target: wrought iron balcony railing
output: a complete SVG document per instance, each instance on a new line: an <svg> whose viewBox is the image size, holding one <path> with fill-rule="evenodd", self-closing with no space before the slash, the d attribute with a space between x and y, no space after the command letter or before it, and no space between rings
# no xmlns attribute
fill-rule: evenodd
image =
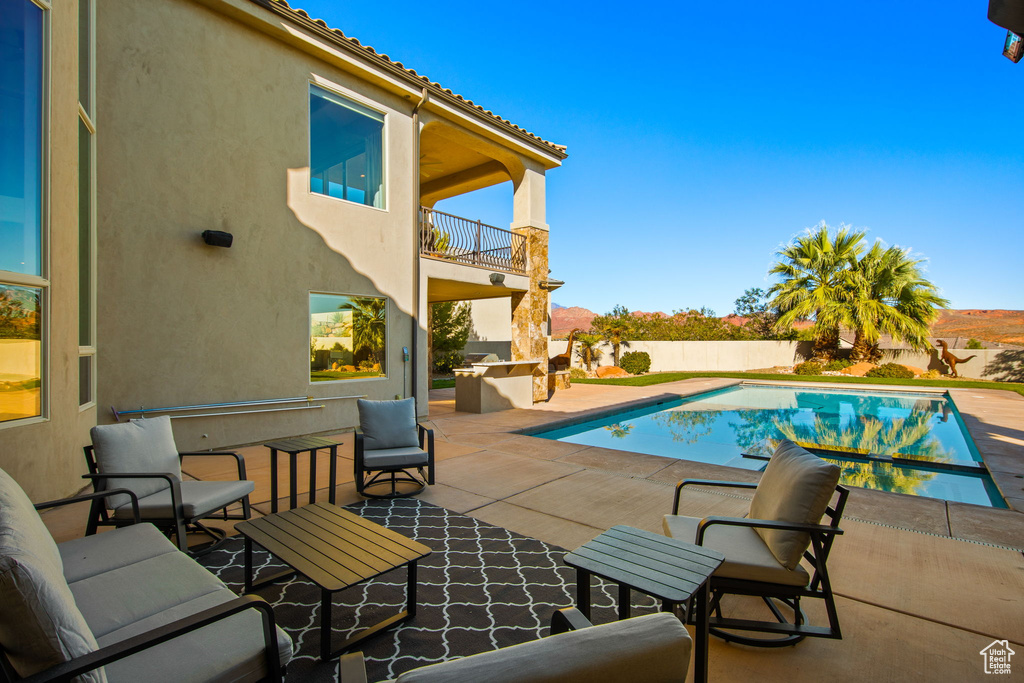
<svg viewBox="0 0 1024 683"><path fill-rule="evenodd" d="M420 254L475 266L480 266L515 273L526 273L526 238L514 232L435 210L421 207L420 214Z"/></svg>

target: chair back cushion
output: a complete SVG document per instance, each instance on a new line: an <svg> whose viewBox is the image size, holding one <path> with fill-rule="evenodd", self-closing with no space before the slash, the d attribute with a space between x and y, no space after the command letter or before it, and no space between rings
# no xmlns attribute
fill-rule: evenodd
<svg viewBox="0 0 1024 683"><path fill-rule="evenodd" d="M762 476L751 503L749 513L750 518L796 523L819 524L838 483L840 468L810 453L791 441L784 439L777 447ZM757 531L778 561L789 570L795 569L810 542L810 536L804 532L763 529L758 527Z"/></svg>
<svg viewBox="0 0 1024 683"><path fill-rule="evenodd" d="M358 399L357 404L359 413L360 427L364 437L364 450L373 450L419 446L416 422L416 407L414 397L400 400L374 400Z"/></svg>
<svg viewBox="0 0 1024 683"><path fill-rule="evenodd" d="M20 487L8 474L0 469L0 607L0 643L11 664L20 676L27 676L98 649L97 641L76 604L64 575L60 554L52 538L32 504ZM80 677L79 681L100 682L107 680L102 669Z"/></svg>
<svg viewBox="0 0 1024 683"><path fill-rule="evenodd" d="M687 675L692 642L685 628L675 616L667 613L658 613L581 629L493 651L431 665L403 673L397 679L397 683L571 683L685 683Z"/></svg>
<svg viewBox="0 0 1024 683"><path fill-rule="evenodd" d="M181 479L180 462L172 431L170 418L165 416L155 418L139 419L124 423L95 426L90 431L99 472L104 474L125 473L169 473ZM102 488L126 488L133 491L141 498L162 491L170 486L165 479L121 479L113 478L104 483ZM111 507L118 507L129 502L129 497L123 496L112 496L109 503Z"/></svg>

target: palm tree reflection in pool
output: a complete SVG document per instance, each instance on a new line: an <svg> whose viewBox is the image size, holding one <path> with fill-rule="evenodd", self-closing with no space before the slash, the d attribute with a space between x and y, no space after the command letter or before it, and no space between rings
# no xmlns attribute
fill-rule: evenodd
<svg viewBox="0 0 1024 683"><path fill-rule="evenodd" d="M628 423L616 423L614 424L605 426L604 429L608 431L613 438L623 438L627 436L635 425Z"/></svg>

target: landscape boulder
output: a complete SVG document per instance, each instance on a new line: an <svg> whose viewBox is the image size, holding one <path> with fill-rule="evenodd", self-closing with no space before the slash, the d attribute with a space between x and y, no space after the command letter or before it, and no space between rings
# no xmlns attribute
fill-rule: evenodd
<svg viewBox="0 0 1024 683"><path fill-rule="evenodd" d="M866 373L877 366L873 363L861 362L840 370L841 374L853 376L862 377L866 375Z"/></svg>
<svg viewBox="0 0 1024 683"><path fill-rule="evenodd" d="M912 372L916 378L925 373L925 370L915 366L905 365L907 364L900 364L905 368Z"/></svg>
<svg viewBox="0 0 1024 683"><path fill-rule="evenodd" d="M597 378L613 378L630 377L631 375L621 368L616 366L602 366L597 368L596 372Z"/></svg>

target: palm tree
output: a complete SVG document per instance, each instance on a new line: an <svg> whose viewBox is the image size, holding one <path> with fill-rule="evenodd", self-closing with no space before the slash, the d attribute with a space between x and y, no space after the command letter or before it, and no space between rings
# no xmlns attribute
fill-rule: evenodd
<svg viewBox="0 0 1024 683"><path fill-rule="evenodd" d="M881 356L877 345L880 334L889 334L896 340L906 341L916 350L928 348L927 334L938 315L937 308L948 306L950 302L939 295L934 285L922 277L920 270L921 259L912 259L908 250L897 247L884 248L877 241L848 274L848 294L840 308L844 326L854 330L855 336L851 357L854 361L878 361Z"/></svg>
<svg viewBox="0 0 1024 683"><path fill-rule="evenodd" d="M842 321L841 304L845 297L849 271L853 268L864 248L864 231L855 231L841 225L834 238L830 237L828 226L823 222L777 252L779 260L768 273L780 277L782 281L770 287L769 294L773 296L771 304L780 314L775 327L780 331L787 330L797 321L811 318L815 320L814 358L833 358L838 347L839 331Z"/></svg>
<svg viewBox="0 0 1024 683"><path fill-rule="evenodd" d="M352 328L353 344L354 350L367 349L370 364L379 365L383 372L383 353L385 345L386 323L386 299L373 297L353 297L345 307L353 311Z"/></svg>
<svg viewBox="0 0 1024 683"><path fill-rule="evenodd" d="M575 337L575 341L579 346L576 351L577 356L586 366L587 371L591 370L592 363L599 361L601 357L602 353L598 346L601 341L601 336L597 334L587 333L581 333Z"/></svg>

